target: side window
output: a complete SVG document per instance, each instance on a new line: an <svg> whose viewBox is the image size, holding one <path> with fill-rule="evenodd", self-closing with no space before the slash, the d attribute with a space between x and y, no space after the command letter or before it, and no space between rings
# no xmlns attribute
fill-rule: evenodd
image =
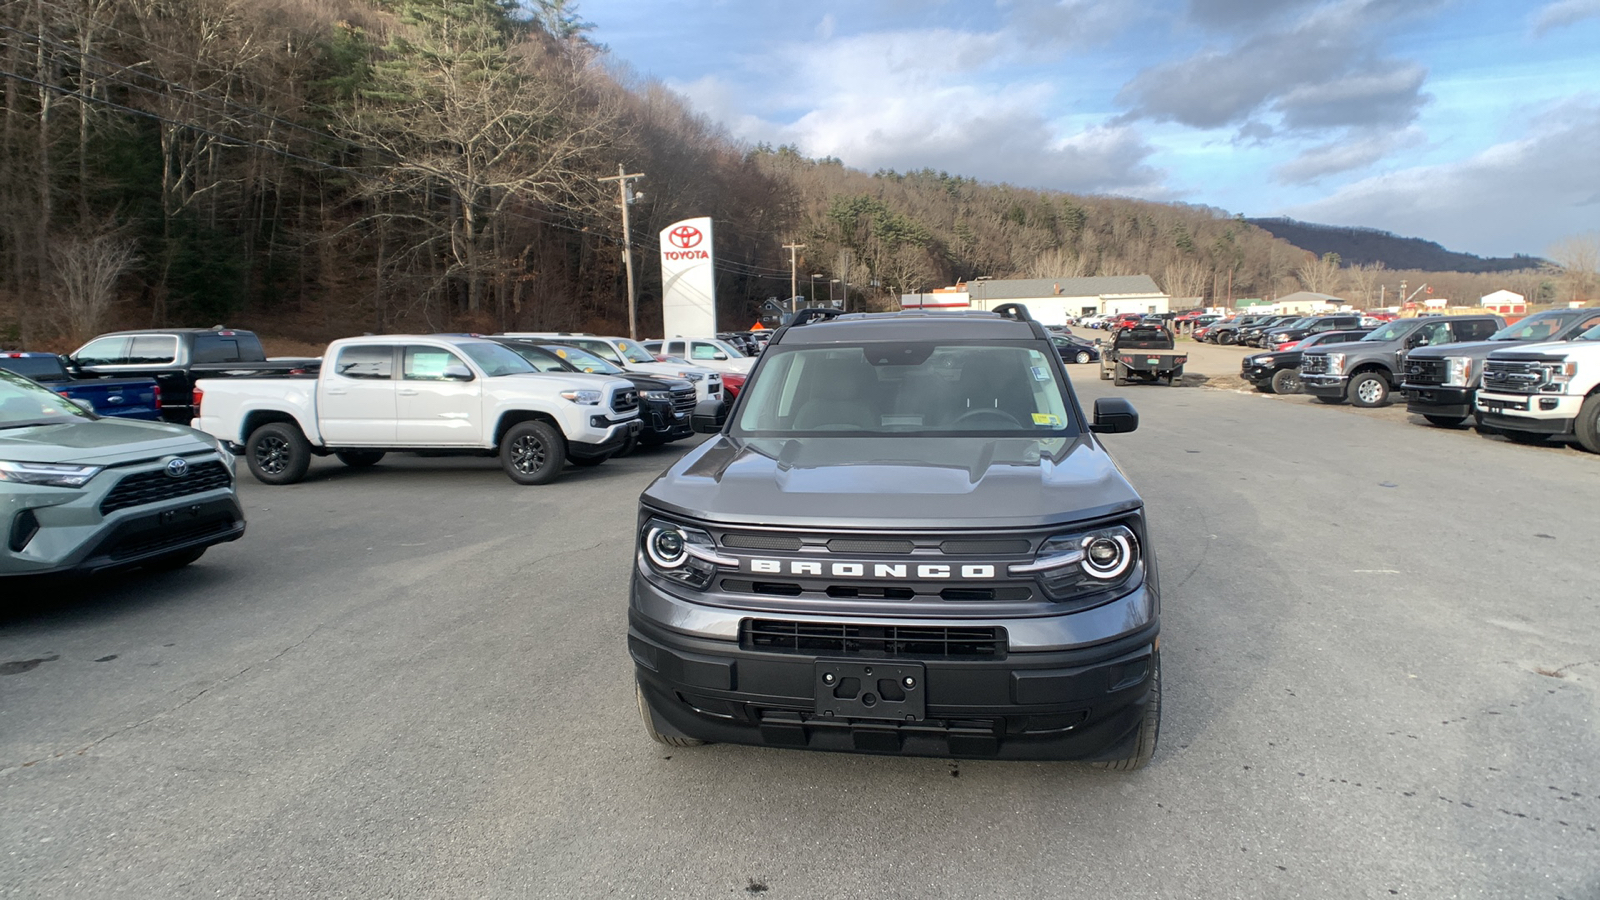
<svg viewBox="0 0 1600 900"><path fill-rule="evenodd" d="M211 363L232 362L241 360L238 341L234 338L211 334L200 334L195 336L191 361L195 363Z"/></svg>
<svg viewBox="0 0 1600 900"><path fill-rule="evenodd" d="M1579 329L1575 334L1583 332L1600 325L1600 316L1596 316L1588 319L1582 323Z"/></svg>
<svg viewBox="0 0 1600 900"><path fill-rule="evenodd" d="M335 367L335 373L345 378L374 380L387 380L392 378L393 346L389 345L347 346L340 351Z"/></svg>
<svg viewBox="0 0 1600 900"><path fill-rule="evenodd" d="M609 343L598 341L579 341L574 343L578 346L616 365L626 365L614 348Z"/></svg>
<svg viewBox="0 0 1600 900"><path fill-rule="evenodd" d="M1449 323L1437 322L1423 326L1411 343L1415 346L1432 346L1450 343L1452 339Z"/></svg>
<svg viewBox="0 0 1600 900"><path fill-rule="evenodd" d="M1497 330L1492 320L1473 320L1456 324L1455 332L1459 341L1476 341L1485 340Z"/></svg>
<svg viewBox="0 0 1600 900"><path fill-rule="evenodd" d="M448 380L445 375L446 367L459 366L465 368L465 364L456 356L446 349L424 346L407 346L404 351L403 370L402 377L407 380L442 381Z"/></svg>
<svg viewBox="0 0 1600 900"><path fill-rule="evenodd" d="M95 366L124 364L128 361L130 338L124 336L102 338L92 341L77 352L74 358L77 364L83 366Z"/></svg>
<svg viewBox="0 0 1600 900"><path fill-rule="evenodd" d="M150 365L170 364L175 362L177 353L178 337L168 335L143 335L133 336L127 362L131 364Z"/></svg>
<svg viewBox="0 0 1600 900"><path fill-rule="evenodd" d="M706 343L695 342L692 346L692 360L714 360L719 351L714 345Z"/></svg>

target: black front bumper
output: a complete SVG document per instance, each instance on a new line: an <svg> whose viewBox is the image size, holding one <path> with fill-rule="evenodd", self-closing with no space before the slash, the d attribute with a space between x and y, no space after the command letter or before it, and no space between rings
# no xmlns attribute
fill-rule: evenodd
<svg viewBox="0 0 1600 900"><path fill-rule="evenodd" d="M883 658L883 664L917 663L925 668L926 719L914 722L826 717L818 712L814 687L819 656L750 650L735 642L691 637L667 630L630 611L629 647L642 691L658 715L680 735L711 741L804 749L924 756L1008 759L1120 759L1128 756L1152 693L1158 624L1093 647L1051 652L1012 653L998 660ZM873 659L849 658L852 663L872 663Z"/></svg>
<svg viewBox="0 0 1600 900"><path fill-rule="evenodd" d="M1281 367L1261 365L1253 365L1242 369L1241 376L1254 385L1269 383L1272 378Z"/></svg>
<svg viewBox="0 0 1600 900"><path fill-rule="evenodd" d="M664 443L693 435L689 414L679 414L670 401L643 401L641 408L641 419L645 422L644 429L639 436L639 440L648 444Z"/></svg>
<svg viewBox="0 0 1600 900"><path fill-rule="evenodd" d="M237 540L243 536L246 526L242 509L236 497L230 496L180 505L170 505L162 510L128 518L102 536L76 563L54 571L72 571L86 574L131 567L177 552Z"/></svg>
<svg viewBox="0 0 1600 900"><path fill-rule="evenodd" d="M1415 414L1466 418L1474 415L1474 390L1470 388L1406 384L1401 387L1405 394L1408 412Z"/></svg>
<svg viewBox="0 0 1600 900"><path fill-rule="evenodd" d="M1574 420L1562 418L1537 418L1522 416L1506 415L1502 413L1482 412L1482 424L1493 429L1555 435L1565 435L1572 434L1574 430Z"/></svg>

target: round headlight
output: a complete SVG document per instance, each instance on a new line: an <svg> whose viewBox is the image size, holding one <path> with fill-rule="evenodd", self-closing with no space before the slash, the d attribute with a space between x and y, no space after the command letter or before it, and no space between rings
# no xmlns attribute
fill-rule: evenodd
<svg viewBox="0 0 1600 900"><path fill-rule="evenodd" d="M682 564L686 557L684 536L679 530L668 528L658 528L652 530L646 541L647 552L655 563L663 568L673 568Z"/></svg>
<svg viewBox="0 0 1600 900"><path fill-rule="evenodd" d="M1096 534L1086 540L1083 547L1085 555L1082 564L1083 571L1095 578L1108 580L1116 578L1123 574L1131 563L1133 557L1131 543L1124 534Z"/></svg>

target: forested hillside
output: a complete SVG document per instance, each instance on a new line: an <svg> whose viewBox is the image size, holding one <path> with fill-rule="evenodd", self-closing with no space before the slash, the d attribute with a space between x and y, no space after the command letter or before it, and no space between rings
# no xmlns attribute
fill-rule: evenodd
<svg viewBox="0 0 1600 900"><path fill-rule="evenodd" d="M695 214L715 217L719 291L726 328L747 324L762 298L789 294L788 242L805 244L799 263L801 291L848 288L852 306L887 307L895 294L969 277L1149 273L1175 296L1246 297L1335 283L1306 253L1244 221L1207 208L1023 190L931 171L862 173L785 148L741 146L661 86L638 80L586 38L587 27L569 0L130 0L0 0L0 344L61 345L111 327L226 322L312 343L359 331L533 329L626 330L627 313L617 186L617 166L645 174L631 209L642 334L659 330L657 233L668 223Z"/></svg>
<svg viewBox="0 0 1600 900"><path fill-rule="evenodd" d="M1535 257L1522 256L1485 258L1470 254L1450 251L1435 242L1401 236L1375 229L1332 226L1303 222L1287 218L1251 218L1250 223L1313 254L1337 253L1347 264L1365 264L1382 263L1390 269L1412 269L1442 272L1485 273L1513 271L1539 267L1543 261Z"/></svg>

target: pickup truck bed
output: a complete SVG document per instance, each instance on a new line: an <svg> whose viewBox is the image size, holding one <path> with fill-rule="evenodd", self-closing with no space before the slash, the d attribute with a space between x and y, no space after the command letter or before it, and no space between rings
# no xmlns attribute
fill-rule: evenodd
<svg viewBox="0 0 1600 900"><path fill-rule="evenodd" d="M70 376L58 356L52 353L32 353L8 352L0 354L0 368L22 375L63 396L89 406L96 415L145 420L161 420L160 391L154 378L75 379Z"/></svg>

